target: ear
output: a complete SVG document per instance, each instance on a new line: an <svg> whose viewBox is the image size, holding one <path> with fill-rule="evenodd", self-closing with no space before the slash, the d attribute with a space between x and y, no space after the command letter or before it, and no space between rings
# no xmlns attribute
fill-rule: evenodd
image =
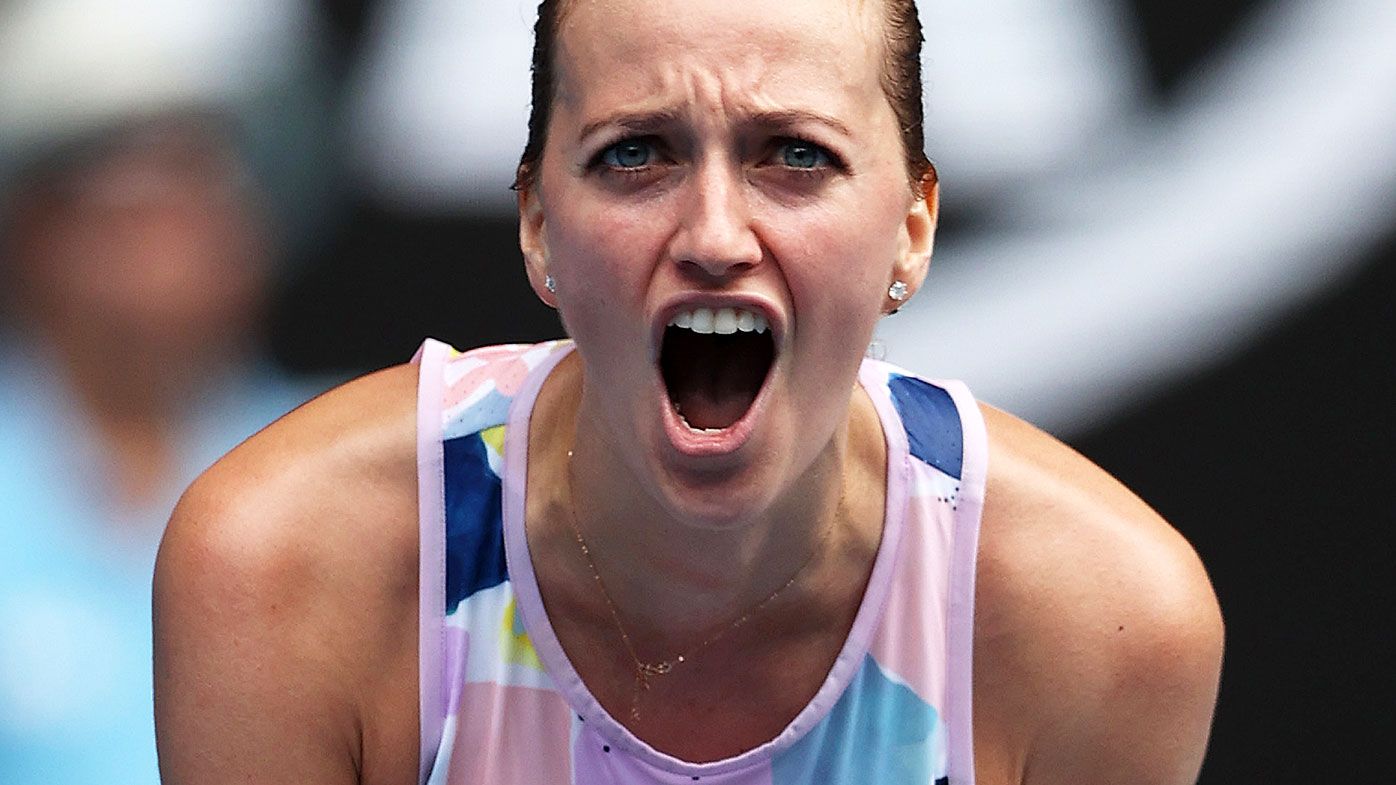
<svg viewBox="0 0 1396 785"><path fill-rule="evenodd" d="M933 166L925 176L921 184L921 195L916 197L909 206L905 222L900 233L899 249L888 285L895 281L901 281L907 284L910 298L918 291L927 274L933 250L935 232L938 221L939 196L938 177ZM891 308L895 309L901 304L892 304Z"/></svg>
<svg viewBox="0 0 1396 785"><path fill-rule="evenodd" d="M544 212L536 184L518 189L519 229L519 241L530 285L539 299L550 307L557 308L556 296L546 288L545 282L549 272L549 256L546 240Z"/></svg>

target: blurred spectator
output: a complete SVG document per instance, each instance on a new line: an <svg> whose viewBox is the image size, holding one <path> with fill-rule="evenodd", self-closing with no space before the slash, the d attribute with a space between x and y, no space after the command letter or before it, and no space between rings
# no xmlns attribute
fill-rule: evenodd
<svg viewBox="0 0 1396 785"><path fill-rule="evenodd" d="M243 438L313 394L312 386L287 379L255 358L258 320L286 242L309 227L315 174L305 148L313 121L305 98L313 39L303 7L283 0L229 4L207 2L22 1L0 6L0 297L10 325L0 349L0 783L157 783L151 702L150 577L162 527L180 490L203 468Z"/></svg>

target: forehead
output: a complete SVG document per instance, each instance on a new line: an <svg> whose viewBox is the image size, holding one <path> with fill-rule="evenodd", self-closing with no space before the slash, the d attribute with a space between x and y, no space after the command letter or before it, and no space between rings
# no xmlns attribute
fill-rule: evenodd
<svg viewBox="0 0 1396 785"><path fill-rule="evenodd" d="M869 100L881 102L882 54L880 4L869 0L572 0L557 32L556 97L561 103L584 113L623 104L717 102L728 106L750 104L755 108L789 108L810 102L827 111L864 111Z"/></svg>

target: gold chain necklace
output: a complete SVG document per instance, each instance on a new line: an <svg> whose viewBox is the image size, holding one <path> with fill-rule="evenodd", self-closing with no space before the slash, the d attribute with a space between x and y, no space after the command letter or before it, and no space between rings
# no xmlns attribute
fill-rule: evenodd
<svg viewBox="0 0 1396 785"><path fill-rule="evenodd" d="M634 677L629 715L632 720L639 720L639 702L642 695L651 688L651 679L671 673L676 666L687 663L691 657L744 624L793 584L813 561L832 531L845 496L841 495L832 519L804 561L785 582L739 617L686 652L658 662L645 662L640 659L620 617L616 606L599 573L577 522L572 466L573 450L567 451L567 477L569 496L569 525L602 596L633 665Z"/></svg>

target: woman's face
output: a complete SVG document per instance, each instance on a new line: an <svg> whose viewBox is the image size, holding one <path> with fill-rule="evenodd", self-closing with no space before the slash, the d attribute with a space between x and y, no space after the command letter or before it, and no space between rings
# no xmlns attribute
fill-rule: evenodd
<svg viewBox="0 0 1396 785"><path fill-rule="evenodd" d="M836 0L609 0L572 3L559 31L551 122L535 188L521 197L522 243L536 289L558 307L586 368L583 408L597 419L595 433L671 514L709 527L737 521L771 504L805 472L847 417L855 376L878 317L895 305L886 294L895 279L917 288L929 257L935 210L911 193L895 115L882 90L881 3ZM546 273L556 280L555 296L540 286Z"/></svg>

